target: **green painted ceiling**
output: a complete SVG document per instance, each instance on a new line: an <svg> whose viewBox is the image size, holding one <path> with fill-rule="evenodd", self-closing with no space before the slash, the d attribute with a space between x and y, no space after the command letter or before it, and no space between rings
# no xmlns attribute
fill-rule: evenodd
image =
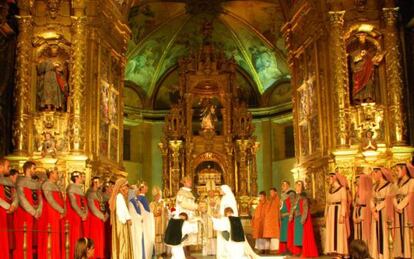
<svg viewBox="0 0 414 259"><path fill-rule="evenodd" d="M260 93L262 93L280 79L289 77L283 41L280 35L280 27L283 21L282 15L278 4L258 1L229 1L222 3L217 0L211 0L216 4L203 6L167 1L144 3L133 8L130 14L129 20L133 35L129 44L128 59L125 75L125 79L133 82L144 89L149 97L154 92L159 80L174 67L176 66L178 58L198 50L202 41L201 27L206 20L213 21L214 30L212 37L216 48L224 51L227 57L233 56L238 64L251 78L256 85Z"/></svg>

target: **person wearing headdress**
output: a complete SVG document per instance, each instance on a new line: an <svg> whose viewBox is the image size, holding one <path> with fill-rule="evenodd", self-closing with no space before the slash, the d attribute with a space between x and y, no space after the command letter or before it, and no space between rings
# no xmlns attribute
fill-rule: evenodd
<svg viewBox="0 0 414 259"><path fill-rule="evenodd" d="M133 249L131 239L131 216L128 209L127 204L127 198L129 189L127 180L123 178L119 178L115 183L109 202L111 215L110 217L112 229L112 248L111 259L133 259L132 253Z"/></svg>
<svg viewBox="0 0 414 259"><path fill-rule="evenodd" d="M111 180L107 180L104 184L102 191L105 203L106 210L109 214L110 213L109 202L113 189L115 183ZM111 252L111 234L112 232L110 219L105 222L105 258L110 258Z"/></svg>
<svg viewBox="0 0 414 259"><path fill-rule="evenodd" d="M20 258L33 259L33 249L37 244L34 242L37 238L37 234L32 230L37 228L38 220L41 216L43 208L43 202L40 183L32 178L35 174L36 165L33 161L28 161L23 165L23 169L25 176L23 177L19 177L17 181L17 186L16 190L20 205L17 209L14 215L14 227L16 231L16 247L13 254L13 258ZM25 225L27 231L26 233L22 232ZM24 242L26 245L26 249L24 249ZM26 237L26 242L23 241Z"/></svg>
<svg viewBox="0 0 414 259"><path fill-rule="evenodd" d="M347 240L349 235L347 226L346 225L347 220L346 218L348 206L348 197L346 187L346 178L338 173L331 173L329 176L329 189L326 195L325 217L326 223L325 254L331 254L343 256L348 255L348 244Z"/></svg>
<svg viewBox="0 0 414 259"><path fill-rule="evenodd" d="M370 204L372 196L372 181L371 177L363 173L356 177L355 182L356 186L355 193L353 214L354 232L354 239L363 240L366 244L370 244L371 218L371 213Z"/></svg>
<svg viewBox="0 0 414 259"><path fill-rule="evenodd" d="M74 247L78 239L82 237L86 236L86 223L88 215L87 199L83 190L83 184L84 179L80 171L74 171L71 175L71 179L72 183L67 187L67 214L66 219L69 223L70 250L70 258L73 258L74 252ZM65 254L65 251L63 247L63 254Z"/></svg>
<svg viewBox="0 0 414 259"><path fill-rule="evenodd" d="M150 208L148 200L146 197L146 193L148 192L148 186L145 182L141 182L138 186L138 190L139 194L138 193L137 199L141 204L144 210L141 210L141 214L143 223L143 229L142 227L143 235L143 258L152 258L152 255L154 247L155 233L154 218L153 213Z"/></svg>
<svg viewBox="0 0 414 259"><path fill-rule="evenodd" d="M296 192L298 196L294 205L292 209L294 217L294 246L298 248L293 251L301 253L301 258L318 257L318 253L315 240L313 228L310 211L309 204L309 200L306 194L304 187L304 182L300 180L296 182Z"/></svg>
<svg viewBox="0 0 414 259"><path fill-rule="evenodd" d="M187 214L189 220L191 221L194 216L196 211L198 208L198 204L196 204L194 195L191 190L192 186L192 179L188 176L184 176L181 182L183 185L177 193L176 198L175 214L178 215L183 212ZM188 235L188 237L183 243L185 253L188 258L195 258L191 254L191 250L190 245L197 245L197 235L193 233Z"/></svg>
<svg viewBox="0 0 414 259"><path fill-rule="evenodd" d="M108 219L109 215L106 209L106 205L103 194L100 189L101 188L100 177L93 177L92 180L91 186L86 195L88 203L89 213L89 221L88 219L89 227L89 237L94 240L95 244L95 258L105 258L105 223Z"/></svg>
<svg viewBox="0 0 414 259"><path fill-rule="evenodd" d="M12 246L12 241L10 237L14 237L14 235L9 235L10 232L8 230L11 224L10 215L12 216L14 211L18 208L18 202L15 185L9 178L5 177L9 172L10 162L4 158L0 158L0 245L0 253L5 259L9 259L9 253Z"/></svg>
<svg viewBox="0 0 414 259"><path fill-rule="evenodd" d="M294 199L295 192L290 188L290 184L287 180L282 181L281 190L282 190L281 197L280 220L280 239L279 254L283 254L288 252L292 250L288 248L288 241L289 235L291 240L290 243L290 247L294 246L293 245L293 221L291 224L292 226L289 232L289 217L291 209Z"/></svg>
<svg viewBox="0 0 414 259"><path fill-rule="evenodd" d="M375 184L373 193L373 197L371 201L372 220L371 223L371 235L370 252L372 257L380 259L392 257L389 252L389 240L388 221L394 222L393 199L395 195L395 187L393 183L391 171L385 168L374 168L373 177Z"/></svg>
<svg viewBox="0 0 414 259"><path fill-rule="evenodd" d="M197 234L198 229L197 222L193 221L189 221L188 215L184 212L181 212L177 218L171 218L169 221L165 232L164 239L165 244L171 248L171 255L172 255L171 259L182 259L189 258L185 255L184 248L184 243L186 239L188 239L191 234Z"/></svg>
<svg viewBox="0 0 414 259"><path fill-rule="evenodd" d="M233 193L231 189L228 185L221 185L220 188L220 193L222 196L220 201L219 212L218 216L221 217L225 217L225 209L230 207L233 211L233 215L238 217L238 212L237 203ZM223 236L220 231L217 231L217 235L216 258L220 259L224 259L229 257L228 252L225 245L225 240Z"/></svg>
<svg viewBox="0 0 414 259"><path fill-rule="evenodd" d="M264 254L269 248L269 240L265 239L263 236L264 227L264 223L266 212L268 208L268 203L266 197L266 192L262 190L259 194L259 203L256 208L252 217L252 236L255 240L255 247L259 252Z"/></svg>
<svg viewBox="0 0 414 259"><path fill-rule="evenodd" d="M42 184L43 198L45 201L42 215L39 221L39 228L41 231L39 235L38 258L45 258L56 259L61 258L61 254L64 243L61 239L63 236L61 232L62 220L64 218L66 211L65 202L63 197L61 188L57 184L59 177L57 167L46 171L48 179ZM50 227L50 254L48 250L49 225Z"/></svg>
<svg viewBox="0 0 414 259"><path fill-rule="evenodd" d="M164 235L168 221L168 210L162 197L162 191L158 186L154 186L152 191L153 199L154 199L150 204L150 208L153 213L154 217L155 229L155 254L157 257L161 257L165 256L167 252L167 248L164 243Z"/></svg>
<svg viewBox="0 0 414 259"><path fill-rule="evenodd" d="M409 163L400 163L395 166L398 178L397 187L398 189L396 195L393 200L393 203L395 212L394 216L395 222L394 249L394 258L412 258L414 257L411 253L410 240L410 229L408 225L413 223L410 217L409 212L411 208L411 214L413 209L414 191L414 167Z"/></svg>
<svg viewBox="0 0 414 259"><path fill-rule="evenodd" d="M143 219L142 212L144 211L144 207L138 198L140 193L138 187L134 185L130 187L128 194L128 201L129 213L131 217L131 239L133 250L133 259L145 259L145 252L143 238L144 240L143 234L144 236L143 227Z"/></svg>
<svg viewBox="0 0 414 259"><path fill-rule="evenodd" d="M270 196L267 202L267 209L265 212L263 227L263 237L269 240L269 249L270 254L276 254L279 249L280 227L280 221L279 223L280 215L280 200L276 188L271 187L270 192Z"/></svg>

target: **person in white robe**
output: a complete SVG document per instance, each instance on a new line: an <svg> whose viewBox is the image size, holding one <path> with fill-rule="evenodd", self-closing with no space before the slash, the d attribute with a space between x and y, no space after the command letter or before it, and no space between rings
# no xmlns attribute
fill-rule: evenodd
<svg viewBox="0 0 414 259"><path fill-rule="evenodd" d="M192 221L195 215L199 205L195 201L195 197L191 191L192 185L192 180L189 176L185 176L181 181L183 185L178 192L176 198L176 208L175 215L178 215L183 212L187 214L189 221ZM197 245L197 234L191 233L188 237L183 243L187 259L188 258L195 258L191 254L191 250L190 246Z"/></svg>
<svg viewBox="0 0 414 259"><path fill-rule="evenodd" d="M136 197L140 194L136 187L132 189L131 188L128 196L129 200L128 204L129 209L129 213L131 217L131 234L133 253L133 259L143 259L143 225L142 227L143 221L142 212L144 209L141 204Z"/></svg>
<svg viewBox="0 0 414 259"><path fill-rule="evenodd" d="M231 208L233 212L233 216L238 217L238 211L237 202L233 193L231 189L228 185L222 185L220 188L222 196L220 203L220 217L225 217L225 212L224 212L226 208ZM234 253L233 249L229 251L225 245L225 240L221 232L217 230L217 259L232 259ZM256 254L250 246L246 238L243 244L243 251L244 255L241 256L246 256L251 259L262 258L262 257ZM281 256L266 256L266 259L281 258L286 258ZM240 253L236 252L236 254L240 256Z"/></svg>
<svg viewBox="0 0 414 259"><path fill-rule="evenodd" d="M138 185L138 194L136 198L140 204L142 209L141 208L142 224L142 230L143 254L142 258L151 259L153 254L155 242L155 225L153 212L151 211L148 200L145 195L148 191L147 183L143 182Z"/></svg>
<svg viewBox="0 0 414 259"><path fill-rule="evenodd" d="M165 234L165 242L171 249L171 255L172 255L171 259L185 259L187 258L184 252L184 243L187 238L192 234L196 234L198 231L198 223L196 220L190 221L188 219L188 215L182 211L179 215L178 219L174 218L170 219L170 221ZM181 231L176 231L179 229L176 229L177 225L181 223L182 221ZM170 222L174 220L176 222Z"/></svg>

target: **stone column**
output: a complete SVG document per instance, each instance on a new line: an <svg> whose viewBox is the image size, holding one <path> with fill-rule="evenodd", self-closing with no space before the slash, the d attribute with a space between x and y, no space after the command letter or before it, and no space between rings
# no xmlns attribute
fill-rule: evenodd
<svg viewBox="0 0 414 259"><path fill-rule="evenodd" d="M387 94L390 130L390 138L392 145L396 145L399 146L407 144L407 138L405 120L403 97L403 86L401 58L400 46L401 45L398 28L397 29L398 8L383 8L383 18L385 23L384 46L386 54L385 57L386 70Z"/></svg>
<svg viewBox="0 0 414 259"><path fill-rule="evenodd" d="M331 87L333 90L335 99L334 104L335 114L334 116L336 132L335 131L336 139L336 148L345 148L349 147L349 135L348 131L349 127L349 97L348 80L347 57L344 39L344 17L345 11L329 11L330 31L330 59L332 75L332 82Z"/></svg>
<svg viewBox="0 0 414 259"><path fill-rule="evenodd" d="M25 155L28 153L29 135L27 131L28 119L28 115L30 107L30 99L31 95L30 86L31 82L32 54L32 50L31 41L33 33L33 20L32 16L16 16L19 24L19 33L17 41L16 76L16 85L14 97L15 114L13 124L13 139L14 153L17 155Z"/></svg>
<svg viewBox="0 0 414 259"><path fill-rule="evenodd" d="M72 39L71 60L70 91L70 105L69 109L71 116L71 142L70 144L71 152L76 153L82 153L85 148L85 129L84 116L86 116L85 101L84 95L85 95L86 86L85 82L86 78L85 74L86 68L86 23L87 19L84 15L84 4L78 0L77 8L75 8L75 16L72 16Z"/></svg>

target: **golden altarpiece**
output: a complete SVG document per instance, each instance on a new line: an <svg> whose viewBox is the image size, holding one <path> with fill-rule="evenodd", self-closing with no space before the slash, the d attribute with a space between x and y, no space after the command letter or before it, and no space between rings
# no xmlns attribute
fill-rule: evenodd
<svg viewBox="0 0 414 259"><path fill-rule="evenodd" d="M288 52L288 60L292 75L292 96L295 136L296 167L293 171L296 179L305 179L313 197L317 201L313 209L321 212L325 203L326 177L330 171L339 170L352 181L356 174L370 171L369 168L375 166L391 166L396 163L410 161L414 150L408 143L404 94L405 92L401 44L398 25L398 10L392 1L376 1L372 0L362 1L298 1L291 7L289 20L282 29Z"/></svg>
<svg viewBox="0 0 414 259"><path fill-rule="evenodd" d="M35 161L39 171L57 166L67 183L69 173L76 170L86 173L87 185L92 173L103 176L124 175L121 168L122 154L123 103L122 103L125 57L130 31L126 24L127 1L88 1L84 0L64 1L41 1L23 0L18 2L20 13L18 17L19 27L16 70L16 84L14 105L15 113L13 129L13 140L14 152L8 157L15 166L20 166L27 160Z"/></svg>
<svg viewBox="0 0 414 259"><path fill-rule="evenodd" d="M234 190L239 202L241 215L249 215L250 205L253 196L257 195L257 186L256 155L259 145L253 133L252 115L248 112L246 104L239 99L235 75L236 65L234 59L226 59L220 50L215 50L211 41L212 24L206 22L203 27L203 33L204 37L202 47L192 55L179 59L179 72L180 76L179 85L174 93L176 101L165 119L164 136L159 144L162 155L163 167L163 187L165 197L174 197L180 187L180 180L187 175L192 178L197 194L202 197L206 195L209 190L218 191L220 185L227 184Z"/></svg>

